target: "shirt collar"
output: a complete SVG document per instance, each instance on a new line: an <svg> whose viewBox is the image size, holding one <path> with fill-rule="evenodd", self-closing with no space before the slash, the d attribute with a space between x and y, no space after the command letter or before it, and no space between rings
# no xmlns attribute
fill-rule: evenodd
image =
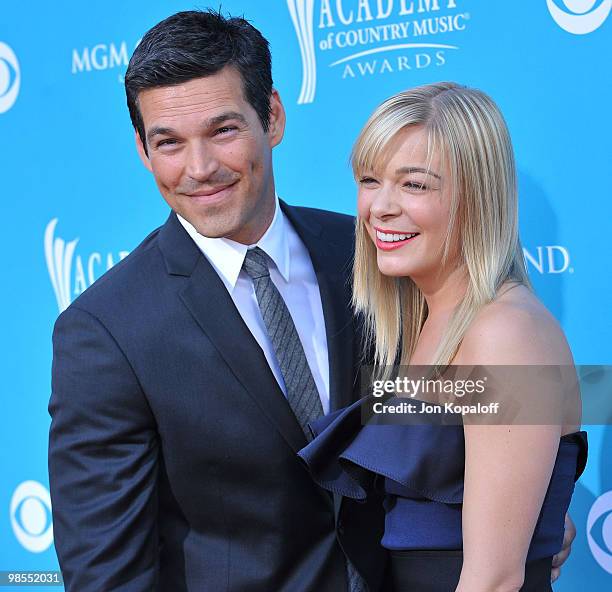
<svg viewBox="0 0 612 592"><path fill-rule="evenodd" d="M287 221L280 207L278 196L275 196L275 211L272 222L260 240L255 245L247 245L225 238L209 238L198 233L194 226L181 216L177 214L177 218L220 276L230 293L232 292L236 284L247 250L256 246L262 249L272 260L284 280L289 281L290 268L289 245L287 233Z"/></svg>

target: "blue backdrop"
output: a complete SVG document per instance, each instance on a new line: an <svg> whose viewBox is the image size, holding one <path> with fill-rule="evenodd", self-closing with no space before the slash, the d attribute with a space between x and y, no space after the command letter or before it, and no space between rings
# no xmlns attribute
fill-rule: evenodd
<svg viewBox="0 0 612 592"><path fill-rule="evenodd" d="M612 363L609 344L612 337L609 293L612 286L609 241L612 213L610 139L612 0L265 0L225 0L222 10L248 17L271 42L274 79L289 114L286 137L274 153L278 194L289 202L354 213L356 192L347 161L352 142L372 109L388 95L414 85L450 79L484 89L501 105L513 137L519 169L522 237L530 273L539 295L563 325L578 364ZM190 2L154 0L22 3L8 1L0 5L0 171L5 223L0 239L4 278L1 296L2 328L3 423L0 432L0 570L58 569L53 545L46 458L52 326L60 310L164 221L168 211L151 177L138 160L121 82L129 57L145 30L175 11L194 8ZM588 426L591 448L589 467L577 486L571 510L578 532L571 559L555 589L574 592L612 589L612 465L609 455L612 427Z"/></svg>

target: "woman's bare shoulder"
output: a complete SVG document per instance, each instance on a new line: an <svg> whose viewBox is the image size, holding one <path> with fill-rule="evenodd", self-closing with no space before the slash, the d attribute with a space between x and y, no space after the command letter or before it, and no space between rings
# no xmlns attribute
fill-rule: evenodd
<svg viewBox="0 0 612 592"><path fill-rule="evenodd" d="M523 285L503 287L498 297L479 311L467 330L454 362L458 364L537 365L557 365L573 364L571 353L562 329L554 317L530 290Z"/></svg>

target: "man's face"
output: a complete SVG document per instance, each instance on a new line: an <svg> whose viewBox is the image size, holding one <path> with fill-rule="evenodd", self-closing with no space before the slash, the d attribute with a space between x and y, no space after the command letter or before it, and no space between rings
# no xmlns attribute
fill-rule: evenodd
<svg viewBox="0 0 612 592"><path fill-rule="evenodd" d="M146 90L139 93L139 105L145 129L148 157L145 153L140 137L136 134L137 147L144 164L153 174L159 189L169 206L193 225L201 235L213 238L225 237L246 244L255 243L263 234L273 218L275 197L271 149L281 141L284 129L284 112L278 93L274 91L271 98L272 110L268 132L264 131L256 112L243 96L241 75L233 67L226 67L216 74L175 85Z"/></svg>

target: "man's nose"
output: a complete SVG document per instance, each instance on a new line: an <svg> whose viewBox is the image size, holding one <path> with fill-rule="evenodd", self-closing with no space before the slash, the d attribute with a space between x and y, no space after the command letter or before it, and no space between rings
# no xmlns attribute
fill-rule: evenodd
<svg viewBox="0 0 612 592"><path fill-rule="evenodd" d="M200 182L204 182L219 169L219 161L213 150L202 142L197 142L188 146L185 167L185 174L192 179Z"/></svg>

